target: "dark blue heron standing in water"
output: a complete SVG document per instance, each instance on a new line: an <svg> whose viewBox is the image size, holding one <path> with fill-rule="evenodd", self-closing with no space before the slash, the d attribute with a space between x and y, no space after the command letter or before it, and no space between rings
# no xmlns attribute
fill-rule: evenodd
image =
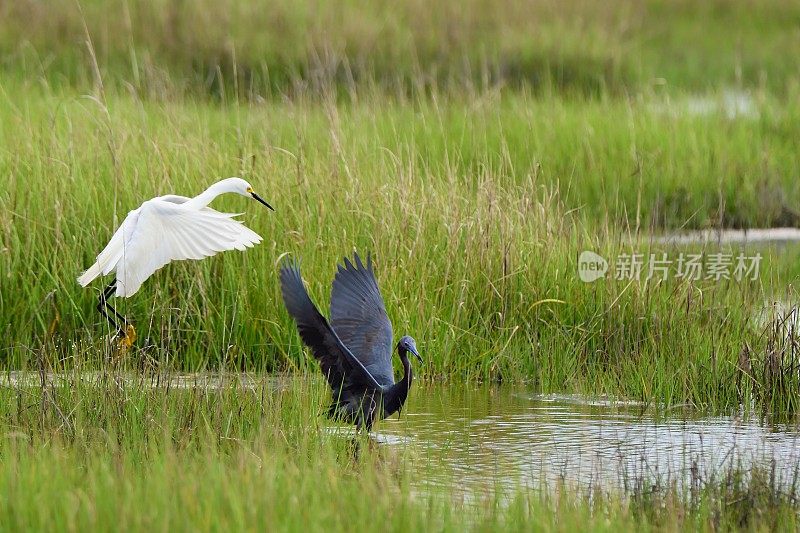
<svg viewBox="0 0 800 533"><path fill-rule="evenodd" d="M308 346L319 363L333 392L333 402L327 414L332 418L356 424L357 429L365 428L369 432L374 421L383 419L401 410L407 398L412 381L412 371L408 353L413 353L422 363L413 338L405 336L400 339L396 347L404 369L403 379L395 384L391 359L393 331L377 284L369 255L365 266L356 253L353 262L345 257L343 266L339 266L332 287L330 324L312 302L303 284L298 265L294 263L284 264L280 270L281 289L286 308L295 321L302 340Z"/></svg>

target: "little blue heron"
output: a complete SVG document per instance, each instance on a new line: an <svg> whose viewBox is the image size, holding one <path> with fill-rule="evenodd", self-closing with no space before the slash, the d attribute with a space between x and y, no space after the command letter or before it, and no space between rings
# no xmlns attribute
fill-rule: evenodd
<svg viewBox="0 0 800 533"><path fill-rule="evenodd" d="M346 257L333 280L331 299L331 324L327 321L312 302L304 286L297 263L285 263L280 270L281 289L286 308L295 321L301 338L319 362L333 393L333 402L327 413L329 417L355 424L359 431L363 427L369 432L375 419L383 419L401 410L407 398L412 381L412 371L408 353L413 353L421 363L414 339L409 336L402 337L396 346L404 371L403 379L395 384L391 359L392 353L393 332L374 274L370 257L365 265L356 253L352 262Z"/></svg>
<svg viewBox="0 0 800 533"><path fill-rule="evenodd" d="M119 337L123 339L126 347L130 347L135 339L135 328L107 302L111 296L130 297L138 291L143 282L159 269L172 261L205 258L231 249L244 250L262 241L261 237L234 218L236 214L222 213L206 206L218 196L227 193L235 193L254 199L272 210L271 206L255 193L247 181L234 177L219 181L194 198L175 195L160 196L144 202L139 208L130 212L96 260L77 280L83 288L99 276L115 272L115 280L101 292L97 309L116 330ZM106 308L111 311L121 324L108 314Z"/></svg>

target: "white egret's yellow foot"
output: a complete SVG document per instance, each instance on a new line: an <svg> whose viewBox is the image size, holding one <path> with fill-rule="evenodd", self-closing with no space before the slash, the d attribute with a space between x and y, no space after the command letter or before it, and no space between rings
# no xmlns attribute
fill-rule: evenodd
<svg viewBox="0 0 800 533"><path fill-rule="evenodd" d="M126 324L126 333L124 338L129 348L136 341L137 335L134 326L131 324Z"/></svg>
<svg viewBox="0 0 800 533"><path fill-rule="evenodd" d="M123 355L127 353L134 343L137 337L135 329L133 325L127 323L125 333L117 336L117 349L119 355Z"/></svg>

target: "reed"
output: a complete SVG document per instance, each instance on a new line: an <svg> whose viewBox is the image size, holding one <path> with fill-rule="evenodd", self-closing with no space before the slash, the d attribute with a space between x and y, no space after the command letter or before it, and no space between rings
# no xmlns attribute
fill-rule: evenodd
<svg viewBox="0 0 800 533"><path fill-rule="evenodd" d="M472 91L507 86L601 97L608 93L619 95L650 88L701 91L724 86L783 92L798 85L797 59L784 51L798 48L798 35L793 31L800 12L794 3L772 0L755 4L746 0L717 0L713 2L616 0L600 3L582 0L528 2L480 0L437 2L436 7L420 0L399 3L380 0L361 2L274 1L267 7L255 2L159 0L145 3L89 0L43 4L34 0L24 0L5 5L0 13L0 46L5 52L1 67L7 74L40 77L47 84L92 86L98 65L110 84L129 88L146 97L162 97L186 93L218 99L335 91L345 95L355 88L376 85L394 93L407 94L447 88ZM95 60L86 49L87 32L94 44Z"/></svg>
<svg viewBox="0 0 800 533"><path fill-rule="evenodd" d="M356 531L373 531L378 526L394 532L420 528L449 531L506 529L548 531L632 529L650 531L694 529L702 531L792 529L797 525L796 498L792 484L767 468L745 469L734 464L706 479L671 471L629 480L624 490L554 486L506 488L509 480L486 480L489 491L464 495L457 483L428 485L420 481L430 474L442 475L435 457L444 451L412 443L406 447L382 446L328 429L315 414L327 393L323 379L249 377L221 374L201 376L177 386L176 376L161 372L145 379L132 374L69 372L40 382L8 381L0 391L0 493L0 517L4 527L73 531L89 529L159 530L262 529L293 531L336 527Z"/></svg>
<svg viewBox="0 0 800 533"><path fill-rule="evenodd" d="M643 220L652 215L654 195L671 186L668 173L700 162L706 173L729 157L746 169L755 164L744 144L752 123L736 120L729 130L714 130L705 121L672 119L669 152L656 148L665 128L644 102L638 114L615 102L574 103L555 97L543 101L529 96L437 102L387 103L377 94L366 94L358 104L306 103L216 105L192 99L161 103L135 100L109 89L103 100L9 84L0 108L2 184L0 191L0 329L3 335L2 358L10 367L36 369L42 360L53 369L104 365L113 358L108 328L94 308L100 286L81 290L74 278L92 261L127 212L155 194L195 194L220 177L245 176L278 211L261 211L237 198L222 199L216 207L236 212L267 240L248 254L227 253L208 261L174 264L157 273L134 298L116 303L136 323L141 340L125 362L135 368L297 370L308 364L291 321L281 305L275 263L284 252L300 258L313 296L324 306L335 263L354 249L375 254L378 276L397 334L414 334L429 363L420 371L424 379L531 381L543 389L610 393L654 402L726 409L754 401L796 405L797 387L783 387L777 396L762 394L767 374L741 380L739 357L746 345L756 362L770 353L763 308L773 299L792 301L793 291L784 289L797 275L793 254L765 250L760 280L638 281L606 279L589 285L577 278L577 256L589 248L610 259L634 251L645 254L667 250L649 243ZM665 181L658 185L629 174L635 163L624 146L635 137L645 153L673 153L659 168ZM743 186L702 179L699 171L681 186L692 187L698 205ZM725 157L678 159L703 137ZM604 138L583 133L608 130ZM625 112L631 123L613 118ZM584 149L570 149L582 137Z"/></svg>

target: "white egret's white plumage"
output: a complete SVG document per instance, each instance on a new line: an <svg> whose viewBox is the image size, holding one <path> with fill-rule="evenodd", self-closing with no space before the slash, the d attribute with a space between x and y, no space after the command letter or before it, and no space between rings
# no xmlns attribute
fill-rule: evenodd
<svg viewBox="0 0 800 533"><path fill-rule="evenodd" d="M244 250L260 242L262 238L234 217L239 214L222 213L208 207L209 203L221 194L235 193L256 199L271 209L267 203L254 193L249 183L242 179L234 177L219 181L194 198L172 195L160 196L144 202L139 208L130 212L104 249L97 257L97 261L78 278L78 282L84 287L101 275L116 273L116 296L129 297L136 293L144 281L160 268L173 261L192 259L196 260L229 250Z"/></svg>

